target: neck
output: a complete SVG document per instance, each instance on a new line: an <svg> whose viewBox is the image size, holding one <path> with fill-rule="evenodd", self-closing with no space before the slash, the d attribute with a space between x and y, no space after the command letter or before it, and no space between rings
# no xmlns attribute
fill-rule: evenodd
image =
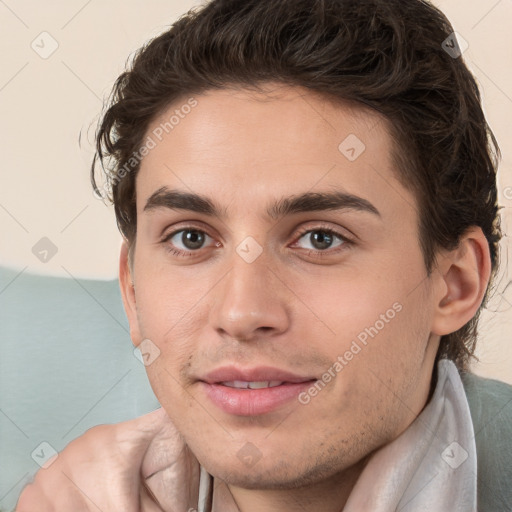
<svg viewBox="0 0 512 512"><path fill-rule="evenodd" d="M214 512L259 512L263 510L274 512L316 512L320 510L324 512L339 512L343 509L356 482L372 454L371 453L355 465L329 478L308 486L288 489L247 489L228 484L217 479L214 482Z"/></svg>

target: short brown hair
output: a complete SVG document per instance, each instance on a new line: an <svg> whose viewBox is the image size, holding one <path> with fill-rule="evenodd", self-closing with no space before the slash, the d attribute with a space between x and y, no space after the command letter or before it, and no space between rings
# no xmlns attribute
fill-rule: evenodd
<svg viewBox="0 0 512 512"><path fill-rule="evenodd" d="M462 60L450 23L438 9L423 0L214 0L201 8L192 9L165 32L137 51L128 70L119 76L99 127L91 176L95 191L101 194L95 178L95 169L99 161L106 175L119 229L131 246L136 240L135 178L141 161L132 157L138 153L151 122L169 105L181 98L209 90L236 87L257 89L269 81L303 87L330 97L358 103L377 111L388 120L395 143L394 155L399 177L404 185L414 192L418 204L420 241L428 274L433 270L438 249L454 249L469 226L480 226L488 240L494 276L498 263L498 243L501 237L495 177L500 150L482 112L478 85ZM460 370L467 370L476 343L478 314L458 331L442 337L437 358L446 357L454 361Z"/></svg>

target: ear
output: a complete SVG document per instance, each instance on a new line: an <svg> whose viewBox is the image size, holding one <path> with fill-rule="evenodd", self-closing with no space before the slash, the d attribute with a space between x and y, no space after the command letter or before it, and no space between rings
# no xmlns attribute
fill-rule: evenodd
<svg viewBox="0 0 512 512"><path fill-rule="evenodd" d="M119 280L122 298L130 329L130 336L135 347L138 346L143 339L140 332L136 304L136 299L133 275L133 264L130 269L129 254L129 248L127 242L123 241L120 252L119 271Z"/></svg>
<svg viewBox="0 0 512 512"><path fill-rule="evenodd" d="M490 277L491 265L489 245L480 227L472 227L465 233L456 249L439 256L438 261L438 295L433 324L432 333L439 335L446 335L456 331L465 325L475 315L483 300Z"/></svg>

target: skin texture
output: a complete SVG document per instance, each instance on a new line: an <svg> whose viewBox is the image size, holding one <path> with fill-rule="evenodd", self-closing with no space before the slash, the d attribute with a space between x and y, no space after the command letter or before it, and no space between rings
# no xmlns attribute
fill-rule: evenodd
<svg viewBox="0 0 512 512"><path fill-rule="evenodd" d="M183 496L184 481L175 481L178 468L192 487L197 482L197 460L215 477L217 499L224 501L221 511L340 511L362 469L373 452L402 434L428 402L434 360L441 335L455 331L473 317L482 300L490 274L489 247L480 228L470 228L453 252L440 251L434 272L427 277L418 237L416 197L399 182L391 156L391 141L385 121L376 114L353 106L331 103L307 90L269 84L269 95L222 89L195 96L197 104L144 158L136 181L137 237L135 246L122 245L120 261L120 284L134 345L150 339L153 355L146 372L163 411L121 424L96 427L71 443L48 469L41 471L20 497L18 511L117 510L189 510L197 496ZM320 381L342 356L345 363L307 404L294 399L271 412L248 417L224 412L206 396L201 380L210 371L228 364L243 369L266 365ZM277 218L266 215L269 204L299 194L337 191L352 194L371 203L379 214L352 208L294 213ZM180 209L144 208L149 198L162 187L205 196L218 206L221 216ZM352 133L366 145L357 159L351 161L337 148ZM350 359L345 355L362 332L378 325L377 333ZM186 249L180 229L205 232L204 244ZM182 104L176 102L148 127L149 135ZM340 233L319 249L311 235L322 241L325 228ZM238 247L263 250L250 264ZM249 446L256 462L249 464L238 453ZM156 506L148 487L161 505Z"/></svg>
<svg viewBox="0 0 512 512"><path fill-rule="evenodd" d="M440 266L427 278L418 238L416 199L397 179L391 156L391 141L384 121L376 114L346 105L335 105L301 88L275 87L269 95L230 90L212 91L196 97L198 104L145 158L137 178L137 239L131 277L128 273L125 248L121 257L121 276L133 343L148 339L158 347L161 355L146 369L155 394L202 465L227 487L242 510L340 510L368 455L402 433L426 405L439 336L457 329L475 313L489 267L484 263L482 279L478 275L478 257L489 259L481 238L465 262L474 277L470 285L463 284L448 255L440 254ZM225 413L208 399L199 381L209 371L230 363L239 368L270 366L318 379L349 349L359 333L372 326L395 304L401 309L306 406L293 401L270 413L249 417ZM350 209L294 213L278 219L266 215L269 203L308 192L331 192L337 190L368 200L380 214ZM200 194L218 205L222 217L165 207L143 210L148 199L161 187ZM365 151L352 162L337 148L349 134L354 134L365 144ZM334 236L331 246L323 251L312 245L311 233L327 228L339 232L347 241ZM249 264L235 249L250 236L261 246L262 254ZM193 250L183 244L181 228L206 233L202 247ZM236 454L249 442L256 447L260 460L249 468ZM150 126L149 133L168 118L177 103ZM453 306L454 299L469 298L464 312Z"/></svg>

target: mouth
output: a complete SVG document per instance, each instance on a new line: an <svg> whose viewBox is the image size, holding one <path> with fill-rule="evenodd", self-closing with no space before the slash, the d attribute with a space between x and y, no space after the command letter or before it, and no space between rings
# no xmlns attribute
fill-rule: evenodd
<svg viewBox="0 0 512 512"><path fill-rule="evenodd" d="M265 367L242 369L234 367L223 367L207 374L200 382L201 388L210 401L217 407L228 414L238 416L254 416L266 414L277 410L296 399L299 394L318 380L310 376L301 376L280 369Z"/></svg>
<svg viewBox="0 0 512 512"><path fill-rule="evenodd" d="M221 385L237 389L264 389L279 386L285 383L282 381L254 381L250 382L242 381L229 381L225 382L220 382Z"/></svg>

